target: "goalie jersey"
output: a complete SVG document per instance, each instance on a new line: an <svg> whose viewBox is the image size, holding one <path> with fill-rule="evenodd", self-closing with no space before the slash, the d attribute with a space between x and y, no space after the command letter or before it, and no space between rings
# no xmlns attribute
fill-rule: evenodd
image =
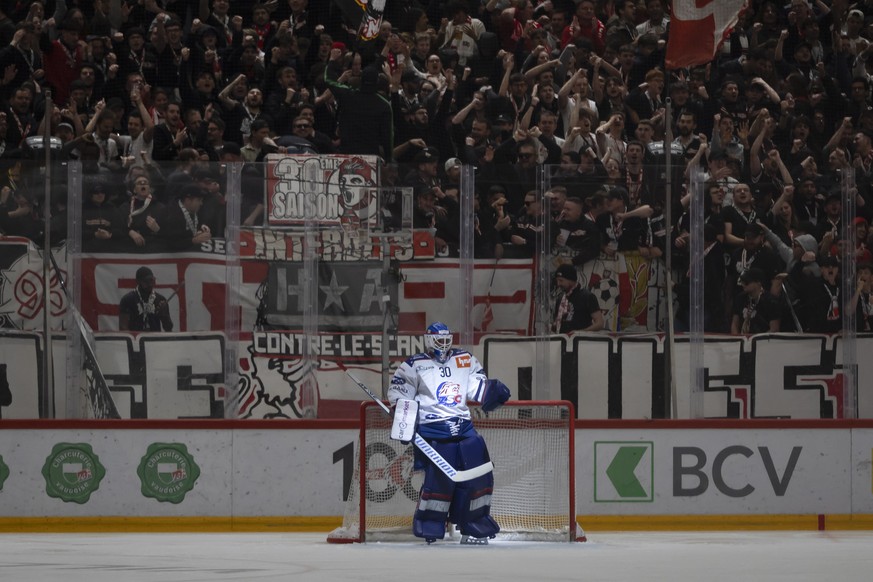
<svg viewBox="0 0 873 582"><path fill-rule="evenodd" d="M426 354L418 354L407 359L395 372L387 395L392 407L400 397L419 401L419 421L422 425L454 419L470 420L471 416L467 404L467 400L480 401L484 396L488 379L482 366L476 357L464 350L453 349L444 364Z"/></svg>

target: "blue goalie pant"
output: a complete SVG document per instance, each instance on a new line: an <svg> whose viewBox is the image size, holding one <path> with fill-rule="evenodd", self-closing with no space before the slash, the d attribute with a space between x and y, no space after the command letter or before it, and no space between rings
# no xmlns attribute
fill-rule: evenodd
<svg viewBox="0 0 873 582"><path fill-rule="evenodd" d="M493 536L501 530L490 514L490 510L494 479L492 472L469 481L456 483L451 480L430 461L424 460L425 476L413 521L413 532L415 536L431 540L444 538L447 519L456 525L461 534L477 538L485 538ZM471 469L490 461L484 438L475 433L460 440L438 441L428 441L452 466L459 470Z"/></svg>

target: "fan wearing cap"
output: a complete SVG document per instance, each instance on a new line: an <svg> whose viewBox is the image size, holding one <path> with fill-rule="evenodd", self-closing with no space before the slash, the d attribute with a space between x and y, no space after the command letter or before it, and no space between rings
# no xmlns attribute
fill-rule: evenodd
<svg viewBox="0 0 873 582"><path fill-rule="evenodd" d="M439 175L439 164L440 158L439 153L435 148L429 147L425 147L416 152L413 158L414 168L409 171L403 178L403 185L413 188L416 193L426 189L441 187L441 181Z"/></svg>
<svg viewBox="0 0 873 582"><path fill-rule="evenodd" d="M395 85L391 85L392 95L392 106L396 108L405 115L410 115L422 103L419 99L419 93L422 79L416 71L412 69L406 69L401 75L399 87Z"/></svg>
<svg viewBox="0 0 873 582"><path fill-rule="evenodd" d="M120 241L123 234L123 218L117 208L108 202L107 185L101 180L96 180L92 183L85 185L86 196L82 213L82 236L83 250L87 252L107 252L119 249Z"/></svg>
<svg viewBox="0 0 873 582"><path fill-rule="evenodd" d="M44 81L52 90L52 100L57 103L66 103L69 98L71 83L79 77L79 70L85 58L85 48L79 44L80 30L78 23L69 16L56 25L58 40L50 40L49 31L44 31L40 39L40 48L43 54L44 70L45 75ZM49 26L53 23L54 19L48 19Z"/></svg>
<svg viewBox="0 0 873 582"><path fill-rule="evenodd" d="M861 32L864 27L865 16L863 11L856 8L849 11L845 21L844 32L842 42L844 49L853 55L858 55L866 46L869 41L861 36Z"/></svg>
<svg viewBox="0 0 873 582"><path fill-rule="evenodd" d="M138 26L134 26L125 30L124 35L124 43L114 43L119 67L117 78L128 79L131 74L138 74L142 77L141 81L149 85L154 85L156 78L157 56L151 44L146 42L146 33L144 29Z"/></svg>
<svg viewBox="0 0 873 582"><path fill-rule="evenodd" d="M459 158L454 157L447 160L444 165L445 180L444 187L447 190L451 188L455 189L459 188L461 170L463 163Z"/></svg>
<svg viewBox="0 0 873 582"><path fill-rule="evenodd" d="M562 292L555 305L553 324L553 331L557 333L569 333L575 331L598 331L604 328L604 319L597 300L593 294L579 284L577 271L572 265L564 264L558 267L555 274L555 280L558 287Z"/></svg>
<svg viewBox="0 0 873 582"><path fill-rule="evenodd" d="M444 143L445 120L447 111L444 106L439 108L431 115L428 109L427 103L420 103L410 108L410 115L403 116L396 119L396 130L398 137L397 142L413 140L417 138L423 142L433 144ZM454 86L453 77L450 83L450 88Z"/></svg>
<svg viewBox="0 0 873 582"><path fill-rule="evenodd" d="M824 216L819 218L816 228L815 236L820 242L820 252L830 252L832 245L839 240L842 230L842 196L840 192L836 190L832 190L826 197L822 207Z"/></svg>
<svg viewBox="0 0 873 582"><path fill-rule="evenodd" d="M203 205L206 192L199 184L192 181L185 185L177 199L169 203L162 218L158 221L161 227L156 236L161 239L169 251L185 251L197 249L201 243L211 240L212 234L209 226L203 223L199 213Z"/></svg>
<svg viewBox="0 0 873 582"><path fill-rule="evenodd" d="M758 268L750 268L742 273L739 280L744 292L733 303L731 323L731 335L742 335L775 332L780 331L780 311L778 303L765 288L765 273Z"/></svg>
<svg viewBox="0 0 873 582"><path fill-rule="evenodd" d="M203 33L203 29L212 30L216 36L217 47L223 48L229 45L233 38L232 20L229 14L230 6L230 0L213 0L210 2L200 2L199 19L194 20L191 28L193 32ZM211 4L211 11L206 7Z"/></svg>
<svg viewBox="0 0 873 582"><path fill-rule="evenodd" d="M830 254L823 254L817 260L822 276L808 279L802 288L803 296L803 308L807 321L807 331L811 333L838 333L842 328L842 315L841 282L839 278L840 268L840 259Z"/></svg>
<svg viewBox="0 0 873 582"><path fill-rule="evenodd" d="M775 275L783 270L783 262L775 252L765 245L764 229L758 221L746 226L742 246L732 252L728 269L729 277L732 273L736 284L734 296L738 295L743 289L742 282L739 278L744 272L753 267L759 270L763 275L763 280L765 288L769 289L772 280Z"/></svg>
<svg viewBox="0 0 873 582"><path fill-rule="evenodd" d="M607 205L608 211L597 216L596 223L601 231L601 250L609 257L615 257L617 252L639 250L646 225L645 221L639 214L651 210L648 206L629 212L627 191L621 187L614 187L609 191Z"/></svg>
<svg viewBox="0 0 873 582"><path fill-rule="evenodd" d="M557 226L556 250L560 249L562 255L571 257L573 265L581 266L598 256L601 251L601 242L602 234L599 226L585 214L585 204L579 197L571 196L566 199Z"/></svg>
<svg viewBox="0 0 873 582"><path fill-rule="evenodd" d="M140 267L136 272L136 288L124 295L119 304L119 330L126 331L173 331L173 323L170 317L168 306L168 300L162 295L154 291L156 279L151 269L147 267Z"/></svg>

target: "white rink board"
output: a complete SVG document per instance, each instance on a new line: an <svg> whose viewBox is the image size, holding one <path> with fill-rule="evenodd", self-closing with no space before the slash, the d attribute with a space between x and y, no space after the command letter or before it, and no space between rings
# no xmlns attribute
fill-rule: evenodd
<svg viewBox="0 0 873 582"><path fill-rule="evenodd" d="M862 475L853 472L850 457L852 443L850 430L805 429L709 429L621 430L576 430L576 462L578 513L584 515L826 514L849 514L853 508L852 491L853 479ZM607 473L620 449L643 448L637 467L622 471L618 468L618 478L630 471L639 483L641 492L620 491ZM867 507L870 502L868 449Z"/></svg>
<svg viewBox="0 0 873 582"><path fill-rule="evenodd" d="M293 428L293 423L284 423L283 428L195 428L188 428L0 429L0 457L10 472L0 491L0 517L171 516L259 517L264 516L341 516L345 508L343 489L348 478L357 431L350 428ZM675 428L576 429L576 494L578 515L664 515L873 514L873 488L871 484L872 429L826 428L687 429ZM137 468L152 443L183 443L201 472L192 489L178 504L143 496ZM97 488L83 504L49 497L42 468L57 443L87 443L107 472ZM611 467L622 447L641 452L638 459ZM616 487L611 478L627 481L629 473L638 490Z"/></svg>
<svg viewBox="0 0 873 582"><path fill-rule="evenodd" d="M854 513L873 513L873 429L854 429L852 433L852 467L853 471L852 478L853 483L852 494L852 505Z"/></svg>
<svg viewBox="0 0 873 582"><path fill-rule="evenodd" d="M138 516L325 516L342 515L342 463L333 463L333 452L353 442L356 436L354 430L130 430L0 430L0 455L11 472L0 491L0 516ZM107 473L86 503L80 504L49 497L41 468L57 443L88 443ZM183 443L202 473L181 503L161 502L143 495L137 468L151 443Z"/></svg>

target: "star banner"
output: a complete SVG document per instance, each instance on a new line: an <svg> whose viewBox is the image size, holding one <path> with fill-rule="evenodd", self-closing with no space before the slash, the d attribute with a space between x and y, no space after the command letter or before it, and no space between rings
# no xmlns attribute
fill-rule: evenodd
<svg viewBox="0 0 873 582"><path fill-rule="evenodd" d="M309 302L313 307L312 314L318 317L319 331L376 331L382 329L384 297L388 299L387 308L398 303L398 284L395 276L383 276L382 265L379 261L352 263L319 261L317 265L317 279L306 294L307 279L303 262L270 262L268 272L265 316L269 327L287 329L302 329L305 307Z"/></svg>

